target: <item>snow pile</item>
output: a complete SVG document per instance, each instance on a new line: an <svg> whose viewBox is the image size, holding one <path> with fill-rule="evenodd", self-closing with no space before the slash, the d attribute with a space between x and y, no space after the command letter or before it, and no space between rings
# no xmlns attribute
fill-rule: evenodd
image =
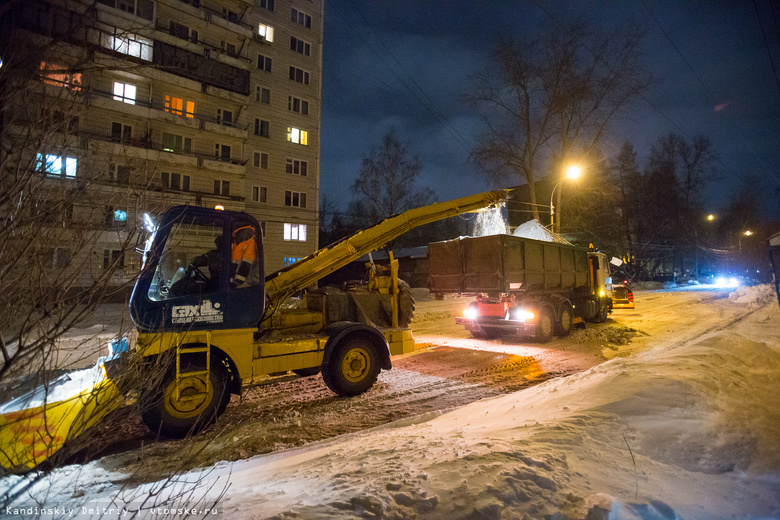
<svg viewBox="0 0 780 520"><path fill-rule="evenodd" d="M513 234L515 236L549 242L554 242L567 244L571 244L560 236L553 233L539 222L538 220L532 219L522 224L516 228Z"/></svg>
<svg viewBox="0 0 780 520"><path fill-rule="evenodd" d="M729 300L734 303L743 304L764 304L772 301L776 301L776 296L774 287L769 284L762 284L764 285L750 286L745 286L737 288L735 292L729 294Z"/></svg>

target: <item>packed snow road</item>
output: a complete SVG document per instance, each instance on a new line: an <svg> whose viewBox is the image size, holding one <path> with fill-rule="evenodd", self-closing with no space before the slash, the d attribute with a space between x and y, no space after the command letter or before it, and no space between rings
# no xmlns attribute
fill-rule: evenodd
<svg viewBox="0 0 780 520"><path fill-rule="evenodd" d="M309 377L285 376L259 381L245 390L242 397L234 396L224 416L211 428L191 441L155 441L136 415L120 414L106 425L88 459L105 454L103 462L109 469L134 469L142 480L175 470L184 470L286 449L344 434L354 433L403 419L424 418L488 397L511 392L553 378L580 372L611 358L642 350L649 340L676 344L728 325L751 311L738 305L719 305L728 296L727 292L699 288L693 289L637 292L637 309L615 311L607 322L575 331L569 336L541 345L514 336L496 340L478 340L454 323L454 319L469 302L465 297L434 301L423 292L418 293L417 309L412 327L418 349L415 353L393 358L393 370L382 372L376 385L368 393L352 398L336 397L326 388L319 375Z"/></svg>

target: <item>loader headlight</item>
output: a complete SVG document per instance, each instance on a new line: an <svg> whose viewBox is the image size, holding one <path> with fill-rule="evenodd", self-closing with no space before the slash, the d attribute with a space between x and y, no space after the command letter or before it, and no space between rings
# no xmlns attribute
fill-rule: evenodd
<svg viewBox="0 0 780 520"><path fill-rule="evenodd" d="M606 293L605 292L603 289L599 292L599 296L604 297Z"/></svg>

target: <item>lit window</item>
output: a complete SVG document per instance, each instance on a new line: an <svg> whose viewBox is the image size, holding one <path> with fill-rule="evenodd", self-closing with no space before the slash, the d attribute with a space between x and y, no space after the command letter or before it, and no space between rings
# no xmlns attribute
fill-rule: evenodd
<svg viewBox="0 0 780 520"><path fill-rule="evenodd" d="M286 241L299 241L306 242L307 226L302 224L296 224L284 223L283 239Z"/></svg>
<svg viewBox="0 0 780 520"><path fill-rule="evenodd" d="M114 35L104 32L101 36L101 46L123 54L139 58L150 62L152 58L152 42L135 34L130 33L118 34Z"/></svg>
<svg viewBox="0 0 780 520"><path fill-rule="evenodd" d="M164 107L165 111L180 115L184 115L190 118L194 117L194 101L185 101L182 99L166 95Z"/></svg>
<svg viewBox="0 0 780 520"><path fill-rule="evenodd" d="M43 154L37 153L37 170L45 172L47 177L51 177L71 179L75 179L77 172L77 159L72 157L60 156L52 154Z"/></svg>
<svg viewBox="0 0 780 520"><path fill-rule="evenodd" d="M304 145L308 145L308 132L294 127L288 127L287 140L294 143Z"/></svg>
<svg viewBox="0 0 780 520"><path fill-rule="evenodd" d="M258 35L264 39L269 42L273 42L274 28L271 26L266 24L260 23L258 27Z"/></svg>
<svg viewBox="0 0 780 520"><path fill-rule="evenodd" d="M58 64L42 61L40 65L41 74L43 82L60 87L64 87L74 90L80 90L81 78L81 73L68 72L65 67Z"/></svg>
<svg viewBox="0 0 780 520"><path fill-rule="evenodd" d="M124 102L130 104L135 104L136 94L136 87L135 85L118 82L114 82L113 94L113 99Z"/></svg>

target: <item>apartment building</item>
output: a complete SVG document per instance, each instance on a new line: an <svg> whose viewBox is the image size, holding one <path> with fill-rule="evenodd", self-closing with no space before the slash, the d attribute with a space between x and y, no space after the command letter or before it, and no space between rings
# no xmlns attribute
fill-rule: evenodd
<svg viewBox="0 0 780 520"><path fill-rule="evenodd" d="M43 180L41 188L52 201L78 191L79 196L65 197L62 227L97 229L101 234L87 257L76 263L73 236L52 245L53 266L78 265L93 277L111 263L120 262L119 279L132 277L141 260L127 251L129 231L148 213L153 217L172 205L185 204L244 211L256 217L263 227L266 271L272 272L317 249L323 12L323 0L29 0L7 10L1 59L29 72L20 95L6 95L2 131L5 157L31 166ZM35 139L18 139L29 130L25 125L34 127Z"/></svg>

